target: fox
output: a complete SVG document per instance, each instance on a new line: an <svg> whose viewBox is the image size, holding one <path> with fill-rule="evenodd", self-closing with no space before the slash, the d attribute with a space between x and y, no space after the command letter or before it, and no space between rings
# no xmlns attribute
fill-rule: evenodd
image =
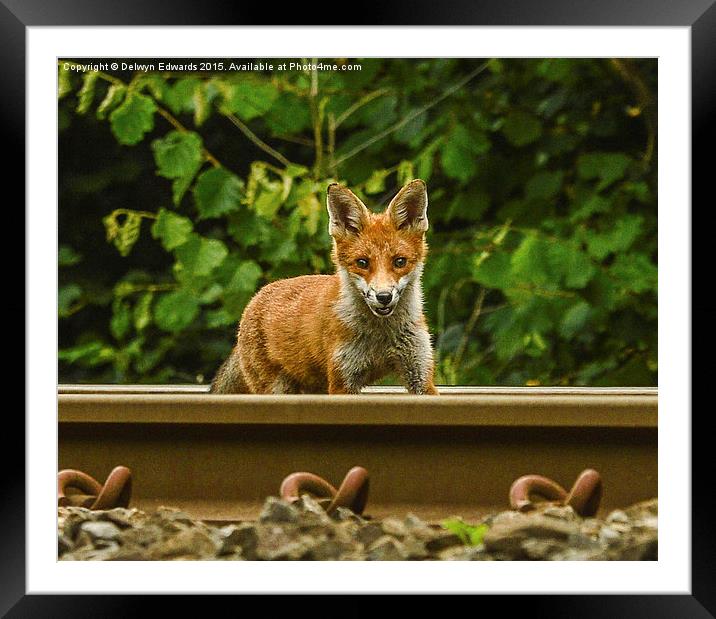
<svg viewBox="0 0 716 619"><path fill-rule="evenodd" d="M423 310L422 275L428 248L426 240L428 196L425 182L417 178L403 186L382 214L372 213L350 189L337 183L328 186L326 196L335 273L298 276L275 281L262 287L247 304L239 321L235 345L212 381L210 392L216 394L286 394L305 393L358 394L363 387L392 373L397 373L410 394L439 395L434 380L434 360L430 334Z"/></svg>

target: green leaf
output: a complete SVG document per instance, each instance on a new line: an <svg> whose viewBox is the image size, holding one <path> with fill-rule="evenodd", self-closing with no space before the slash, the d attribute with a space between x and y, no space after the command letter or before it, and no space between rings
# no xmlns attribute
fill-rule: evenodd
<svg viewBox="0 0 716 619"><path fill-rule="evenodd" d="M587 219L596 214L607 212L612 207L612 200L596 193L588 196L572 214L569 221L573 224Z"/></svg>
<svg viewBox="0 0 716 619"><path fill-rule="evenodd" d="M67 245L60 245L58 251L58 265L61 267L66 267L73 266L82 261L82 256L71 247Z"/></svg>
<svg viewBox="0 0 716 619"><path fill-rule="evenodd" d="M259 281L262 276L263 272L260 266L255 262L251 260L247 260L240 263L234 274L226 287L227 291L246 292L254 292Z"/></svg>
<svg viewBox="0 0 716 619"><path fill-rule="evenodd" d="M136 242L138 241L140 235L142 218L141 214L135 211L121 212L121 210L115 210L102 220L105 227L107 241L113 243L123 257L127 256Z"/></svg>
<svg viewBox="0 0 716 619"><path fill-rule="evenodd" d="M548 200L554 198L561 190L563 179L563 171L541 171L531 177L525 185L525 198L529 200Z"/></svg>
<svg viewBox="0 0 716 619"><path fill-rule="evenodd" d="M99 75L96 71L88 71L83 74L83 84L78 94L78 104L76 110L77 114L83 115L88 111L94 99L96 85Z"/></svg>
<svg viewBox="0 0 716 619"><path fill-rule="evenodd" d="M567 80L574 75L574 59L568 58L549 58L541 61L537 69L538 74L551 81L560 82Z"/></svg>
<svg viewBox="0 0 716 619"><path fill-rule="evenodd" d="M586 252L582 251L577 243L572 241L555 241L547 249L552 271L562 276L565 287L579 289L584 288L594 276L596 269Z"/></svg>
<svg viewBox="0 0 716 619"><path fill-rule="evenodd" d="M113 302L113 314L110 323L110 331L115 339L120 340L128 333L131 326L131 310L129 304L120 297Z"/></svg>
<svg viewBox="0 0 716 619"><path fill-rule="evenodd" d="M134 307L133 318L135 328L139 333L146 328L151 323L152 317L151 305L155 294L151 291L147 291L141 296Z"/></svg>
<svg viewBox="0 0 716 619"><path fill-rule="evenodd" d="M210 101L203 84L196 88L193 94L193 101L194 113L193 118L195 126L200 127L208 119L211 114L212 109Z"/></svg>
<svg viewBox="0 0 716 619"><path fill-rule="evenodd" d="M104 344L99 341L91 341L66 349L62 349L58 351L58 359L71 364L76 363L92 367L98 365L111 362L114 358L115 352L113 348Z"/></svg>
<svg viewBox="0 0 716 619"><path fill-rule="evenodd" d="M469 131L462 125L457 124L448 136L441 149L441 164L446 174L463 182L467 181L474 176L476 169L476 158L490 150L490 141L482 131Z"/></svg>
<svg viewBox="0 0 716 619"><path fill-rule="evenodd" d="M509 287L511 280L511 260L510 255L504 252L497 252L490 255L485 259L481 259L479 256L475 258L475 264L472 274L475 281L489 288L502 289Z"/></svg>
<svg viewBox="0 0 716 619"><path fill-rule="evenodd" d="M402 187L413 180L414 180L415 176L414 166L412 162L408 160L403 160L398 164L397 173L397 177L398 185Z"/></svg>
<svg viewBox="0 0 716 619"><path fill-rule="evenodd" d="M443 522L442 527L458 536L465 545L476 546L481 545L485 534L489 529L488 524L470 525L459 519L451 519Z"/></svg>
<svg viewBox="0 0 716 619"><path fill-rule="evenodd" d="M274 135L293 135L298 134L311 127L311 112L307 101L292 93L282 93L272 104L264 118L267 125Z"/></svg>
<svg viewBox="0 0 716 619"><path fill-rule="evenodd" d="M443 216L444 221L449 222L455 219L464 220L471 222L476 222L481 221L486 211L490 208L491 202L491 198L488 193L475 188L468 188L467 191L458 193L452 201Z"/></svg>
<svg viewBox="0 0 716 619"><path fill-rule="evenodd" d="M322 205L315 193L311 193L298 199L297 208L299 213L304 220L305 231L311 236L317 233L319 221L324 212Z"/></svg>
<svg viewBox="0 0 716 619"><path fill-rule="evenodd" d="M213 168L202 173L198 178L193 190L197 208L201 219L218 217L238 210L243 194L244 183L238 177L223 168Z"/></svg>
<svg viewBox="0 0 716 619"><path fill-rule="evenodd" d="M109 112L118 106L125 96L127 90L126 86L119 84L111 84L108 89L104 98L98 107L96 113L98 119L103 120Z"/></svg>
<svg viewBox="0 0 716 619"><path fill-rule="evenodd" d="M521 147L530 144L539 138L542 133L542 127L539 121L533 115L520 111L513 111L508 114L502 126L502 131L509 142L516 146Z"/></svg>
<svg viewBox="0 0 716 619"><path fill-rule="evenodd" d="M172 200L174 205L179 207L194 178L195 173L183 177L174 179L172 183Z"/></svg>
<svg viewBox="0 0 716 619"><path fill-rule="evenodd" d="M164 99L171 109L174 114L180 114L186 112L190 113L195 111L196 93L203 90L201 80L194 77L178 79L171 87L163 92Z"/></svg>
<svg viewBox="0 0 716 619"><path fill-rule="evenodd" d="M60 286L58 293L58 312L60 317L67 317L71 312L72 307L76 301L80 299L82 295L82 288L77 284L67 284L69 285Z"/></svg>
<svg viewBox="0 0 716 619"><path fill-rule="evenodd" d="M587 180L594 179L601 179L596 188L598 191L602 191L618 180L624 177L626 171L631 163L631 159L623 153L617 153L598 152L581 155L577 162L577 170L580 177Z"/></svg>
<svg viewBox="0 0 716 619"><path fill-rule="evenodd" d="M263 115L268 111L279 96L279 92L273 84L267 81L242 77L241 82L224 86L224 102L222 110L237 114L241 119L248 121Z"/></svg>
<svg viewBox="0 0 716 619"><path fill-rule="evenodd" d="M630 248L634 241L638 238L641 233L643 221L643 217L639 215L629 215L617 220L611 230L601 233L589 232L586 239L589 252L596 260L602 260L612 253L622 252Z"/></svg>
<svg viewBox="0 0 716 619"><path fill-rule="evenodd" d="M657 290L657 268L646 255L640 253L618 254L609 270L611 276L620 284L633 292L638 293Z"/></svg>
<svg viewBox="0 0 716 619"><path fill-rule="evenodd" d="M219 328L234 324L240 314L235 315L231 313L224 307L214 310L209 310L205 312L206 322L208 328Z"/></svg>
<svg viewBox="0 0 716 619"><path fill-rule="evenodd" d="M159 328L165 331L175 333L182 331L191 324L198 315L200 307L198 299L192 294L183 290L179 290L163 295L157 302L155 308L155 322Z"/></svg>
<svg viewBox="0 0 716 619"><path fill-rule="evenodd" d="M153 100L148 96L137 93L129 93L122 104L111 112L109 119L113 133L120 144L129 145L134 145L138 143L144 138L145 134L154 128L154 114L157 108Z"/></svg>
<svg viewBox="0 0 716 619"><path fill-rule="evenodd" d="M559 274L553 270L553 263L550 259L550 244L532 233L525 236L511 258L513 274L518 281L547 289L556 289L558 285Z"/></svg>
<svg viewBox="0 0 716 619"><path fill-rule="evenodd" d="M254 208L258 214L266 219L273 219L283 202L284 197L284 193L282 184L278 182L268 182L263 184L254 202Z"/></svg>
<svg viewBox="0 0 716 619"><path fill-rule="evenodd" d="M582 329L592 312L591 306L585 301L580 301L566 311L559 325L559 331L561 336L566 339L571 339Z"/></svg>
<svg viewBox="0 0 716 619"><path fill-rule="evenodd" d="M72 91L72 87L71 74L70 70L65 68L65 63L62 63L58 68L58 100L63 98L67 95Z"/></svg>
<svg viewBox="0 0 716 619"><path fill-rule="evenodd" d="M228 254L228 251L224 243L215 239L208 239L192 233L190 239L176 249L176 255L181 266L185 273L195 276L200 276L209 275L213 269L221 264Z"/></svg>
<svg viewBox="0 0 716 619"><path fill-rule="evenodd" d="M376 194L385 191L387 177L392 173L388 170L382 169L380 170L375 170L365 183L364 189L366 194Z"/></svg>
<svg viewBox="0 0 716 619"><path fill-rule="evenodd" d="M201 136L193 132L172 131L162 138L152 141L152 148L159 175L171 179L186 177L193 177L200 166L203 159Z"/></svg>
<svg viewBox="0 0 716 619"><path fill-rule="evenodd" d="M165 209L160 209L157 218L152 227L152 236L161 241L163 247L168 251L173 250L185 243L190 237L193 231L193 225L190 219L176 214Z"/></svg>

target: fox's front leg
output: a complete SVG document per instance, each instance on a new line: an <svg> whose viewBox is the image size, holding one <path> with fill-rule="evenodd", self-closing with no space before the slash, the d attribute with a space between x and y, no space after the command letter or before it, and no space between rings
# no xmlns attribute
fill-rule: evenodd
<svg viewBox="0 0 716 619"><path fill-rule="evenodd" d="M398 350L398 357L402 376L406 387L410 393L424 395L439 395L438 391L434 384L434 366L433 353L429 334L426 330L422 330L400 343Z"/></svg>
<svg viewBox="0 0 716 619"><path fill-rule="evenodd" d="M346 354L346 350L338 350L333 356L329 364L327 380L329 394L358 394L365 385L365 371L355 363L353 363L350 355Z"/></svg>

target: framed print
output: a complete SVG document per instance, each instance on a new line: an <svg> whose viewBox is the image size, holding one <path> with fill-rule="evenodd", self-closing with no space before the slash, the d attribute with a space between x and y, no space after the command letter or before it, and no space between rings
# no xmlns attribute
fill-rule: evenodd
<svg viewBox="0 0 716 619"><path fill-rule="evenodd" d="M229 18L214 4L167 13L158 6L91 7L4 2L1 10L7 61L6 141L23 151L19 127L27 126L27 502L18 485L3 511L3 609L16 616L45 613L44 604L126 608L126 602L96 593L543 593L518 602L546 607L559 592L564 615L707 616L713 607L708 567L713 548L705 492L691 492L691 447L700 421L690 415L691 169L706 165L690 147L708 141L712 133L714 7L707 2L544 7L537 15L526 2L439 10L420 3L402 25L385 5L364 26L268 26L263 17Z"/></svg>

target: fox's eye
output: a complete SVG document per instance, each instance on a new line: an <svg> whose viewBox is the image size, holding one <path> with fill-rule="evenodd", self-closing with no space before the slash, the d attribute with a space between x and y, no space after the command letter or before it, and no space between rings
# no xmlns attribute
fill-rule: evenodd
<svg viewBox="0 0 716 619"><path fill-rule="evenodd" d="M406 265L407 261L408 260L404 257L396 257L393 262L393 263L396 268L402 268Z"/></svg>
<svg viewBox="0 0 716 619"><path fill-rule="evenodd" d="M364 258L360 258L356 260L356 264L359 268L366 269L368 268L369 263L368 259Z"/></svg>

